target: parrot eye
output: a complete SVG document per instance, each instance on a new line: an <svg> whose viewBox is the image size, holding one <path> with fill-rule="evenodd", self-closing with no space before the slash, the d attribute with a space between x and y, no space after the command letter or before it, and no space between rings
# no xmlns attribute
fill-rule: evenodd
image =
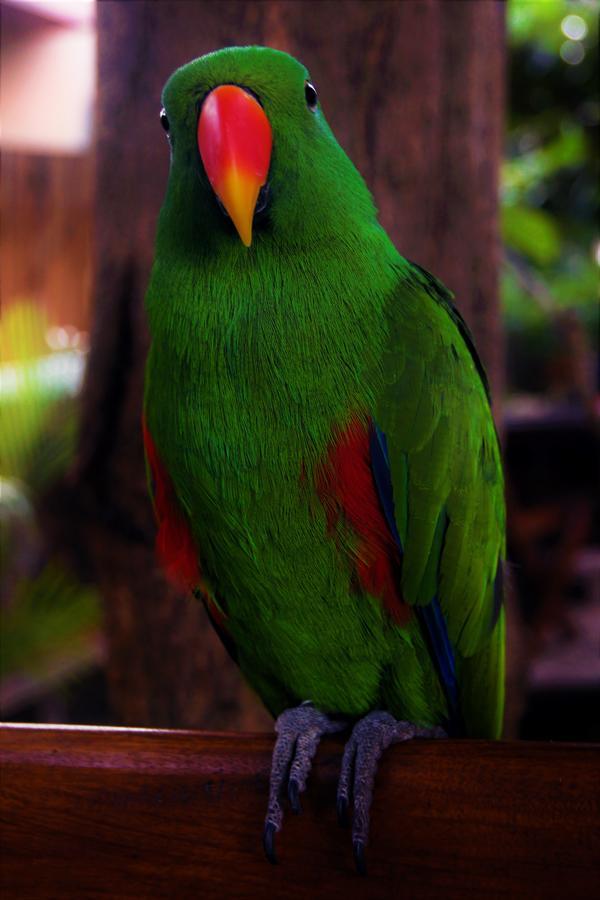
<svg viewBox="0 0 600 900"><path fill-rule="evenodd" d="M305 84L305 97L307 105L309 109L314 110L317 108L318 100L317 92L314 86L311 82L307 81Z"/></svg>
<svg viewBox="0 0 600 900"><path fill-rule="evenodd" d="M170 127L168 118L166 112L163 107L160 112L159 117L161 125L167 134L169 133L169 129Z"/></svg>

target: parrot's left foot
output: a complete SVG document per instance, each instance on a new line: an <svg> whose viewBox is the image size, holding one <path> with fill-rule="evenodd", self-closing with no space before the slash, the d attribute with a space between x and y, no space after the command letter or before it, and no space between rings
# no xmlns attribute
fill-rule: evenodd
<svg viewBox="0 0 600 900"><path fill-rule="evenodd" d="M398 721L388 712L378 710L368 714L355 725L344 751L337 795L338 818L342 824L346 823L349 803L353 796L353 813L352 836L354 855L357 869L360 874L366 874L365 851L369 833L370 811L373 793L373 788L379 760L384 750L392 744L409 740L416 737L429 738L447 738L446 732L441 727L423 728L406 721Z"/></svg>
<svg viewBox="0 0 600 900"><path fill-rule="evenodd" d="M272 864L277 862L275 851L275 834L281 829L283 814L280 801L286 779L290 804L293 811L297 814L301 812L299 796L305 789L313 758L322 735L340 731L348 726L348 721L332 719L318 710L308 701L298 707L286 710L277 719L275 729L278 735L272 758L269 799L268 807L263 836L263 844L267 858Z"/></svg>

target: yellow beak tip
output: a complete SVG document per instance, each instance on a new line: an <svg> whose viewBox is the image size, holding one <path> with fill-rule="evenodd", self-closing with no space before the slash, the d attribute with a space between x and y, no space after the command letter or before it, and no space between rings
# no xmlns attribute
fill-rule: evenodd
<svg viewBox="0 0 600 900"><path fill-rule="evenodd" d="M242 242L247 248L251 246L252 238L253 215L261 185L257 178L232 168L228 173L218 194L234 225Z"/></svg>
<svg viewBox="0 0 600 900"><path fill-rule="evenodd" d="M232 221L237 231L241 241L247 248L251 246L252 240L252 222L248 223L244 222L243 224L238 221L232 216Z"/></svg>

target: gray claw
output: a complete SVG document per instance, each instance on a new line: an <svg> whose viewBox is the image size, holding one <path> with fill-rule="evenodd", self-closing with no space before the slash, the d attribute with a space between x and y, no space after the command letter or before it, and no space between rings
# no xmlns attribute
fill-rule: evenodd
<svg viewBox="0 0 600 900"><path fill-rule="evenodd" d="M356 867L358 874L362 876L366 876L367 872L365 856L365 846L363 842L359 840L355 840L353 843L353 848Z"/></svg>
<svg viewBox="0 0 600 900"><path fill-rule="evenodd" d="M301 804L299 798L299 787L298 782L294 779L290 779L288 786L288 798L293 812L297 815L301 814L302 810Z"/></svg>
<svg viewBox="0 0 600 900"><path fill-rule="evenodd" d="M337 800L337 814L338 822L341 827L347 827L349 823L348 810L348 801L346 797L339 796Z"/></svg>
<svg viewBox="0 0 600 900"><path fill-rule="evenodd" d="M275 825L273 823L267 822L263 832L263 847L268 861L272 864L278 864L278 860L275 851L275 835L277 830Z"/></svg>

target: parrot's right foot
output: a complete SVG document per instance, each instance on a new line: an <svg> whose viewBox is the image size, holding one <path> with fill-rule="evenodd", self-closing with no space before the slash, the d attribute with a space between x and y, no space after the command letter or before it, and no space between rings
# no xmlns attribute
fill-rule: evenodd
<svg viewBox="0 0 600 900"><path fill-rule="evenodd" d="M275 852L275 835L281 828L283 817L281 799L286 779L288 797L292 810L297 814L301 812L299 796L306 788L306 783L319 742L323 735L340 731L347 727L347 721L331 719L315 708L309 701L298 707L286 710L277 719L275 729L278 735L272 758L268 808L263 835L263 845L268 860L274 864L278 862Z"/></svg>

